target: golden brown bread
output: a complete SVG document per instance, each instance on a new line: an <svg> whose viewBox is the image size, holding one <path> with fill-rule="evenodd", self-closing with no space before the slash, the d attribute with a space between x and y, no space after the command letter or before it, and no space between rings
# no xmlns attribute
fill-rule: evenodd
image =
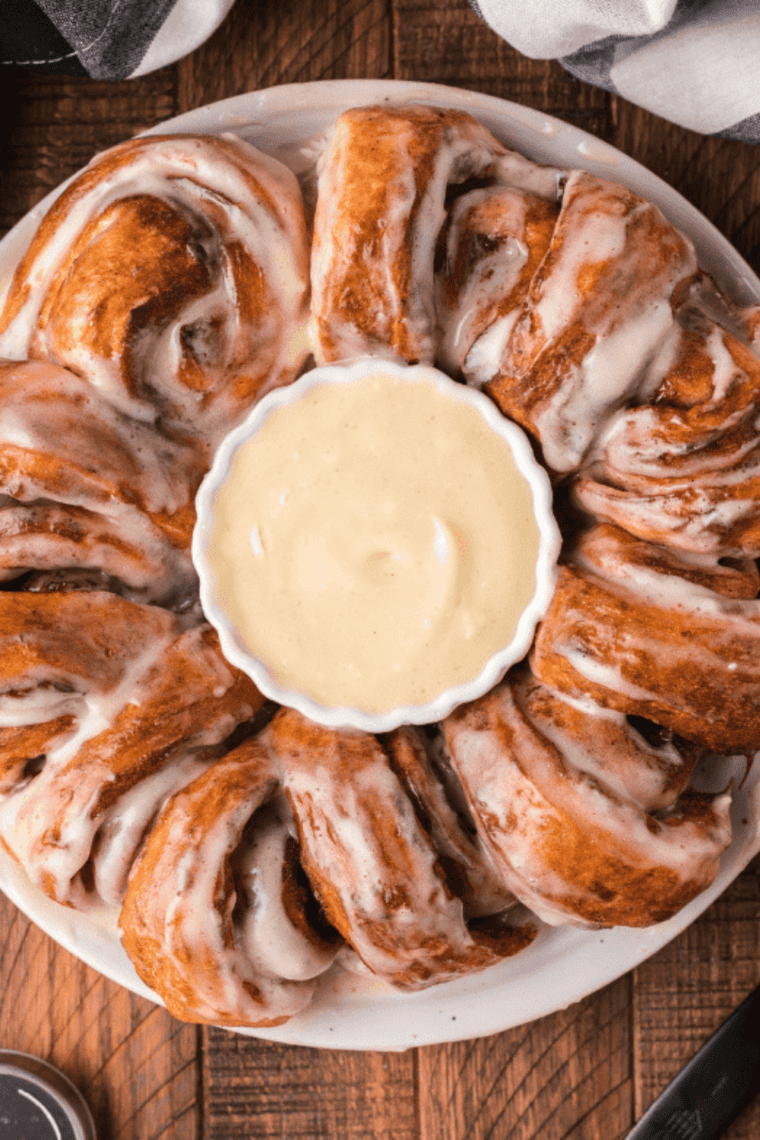
<svg viewBox="0 0 760 1140"><path fill-rule="evenodd" d="M190 436L200 445L218 440L265 390L294 379L306 356L308 257L301 193L292 172L234 136L165 136L135 138L96 157L53 203L17 269L0 320L0 354L46 359L65 366L138 415Z"/></svg>
<svg viewBox="0 0 760 1140"><path fill-rule="evenodd" d="M48 594L2 591L0 595L0 654L3 664L0 688L5 707L33 705L35 712L45 704L51 708L79 695L111 694L123 680L134 663L149 646L167 641L178 625L175 616L158 607L137 606L108 592L59 592Z"/></svg>
<svg viewBox="0 0 760 1140"><path fill-rule="evenodd" d="M713 798L682 790L696 758L693 749L682 749L672 737L652 745L622 718L610 718L600 708L569 706L529 676L514 673L484 697L453 712L442 725L453 763L461 779L481 833L508 885L525 904L549 923L644 926L669 918L713 881L721 854L730 841L729 796Z"/></svg>
<svg viewBox="0 0 760 1140"><path fill-rule="evenodd" d="M372 972L402 989L415 990L486 967L528 945L536 931L528 924L485 933L466 925L461 900L452 895L438 862L436 850L374 736L354 730L334 730L312 723L293 710L281 708L263 736L279 764L297 828L303 865L328 918Z"/></svg>
<svg viewBox="0 0 760 1140"><path fill-rule="evenodd" d="M137 600L170 602L185 598L197 588L188 550L195 516L193 495L204 469L202 457L193 449L160 435L152 426L130 417L85 381L54 364L35 362L0 362L0 579L9 580L30 569L94 569L123 583Z"/></svg>
<svg viewBox="0 0 760 1140"><path fill-rule="evenodd" d="M694 277L698 268L691 244L667 222L659 210L625 188L577 170L567 178L562 197L562 206L550 245L521 304L497 373L488 379L487 390L504 413L517 421L538 441L548 468L563 473L578 468L612 410L638 397L647 362L673 322L672 308Z"/></svg>
<svg viewBox="0 0 760 1140"><path fill-rule="evenodd" d="M506 185L494 185L469 191L453 201L438 241L440 266L436 275L436 307L439 336L437 363L448 375L480 378L482 357L495 352L494 344L505 344L534 276L551 243L559 211L556 201ZM487 351L482 344L470 359L471 349L486 333Z"/></svg>
<svg viewBox="0 0 760 1140"><path fill-rule="evenodd" d="M462 902L466 919L500 913L513 905L515 901L493 866L490 857L475 833L454 775L447 766L437 738L431 738L417 726L405 725L389 733L383 741L388 762L400 781L422 826L430 837L449 888Z"/></svg>
<svg viewBox="0 0 760 1140"><path fill-rule="evenodd" d="M760 739L760 676L757 665L760 648L760 609L757 567L753 564L707 567L685 563L676 553L644 542L606 524L600 524L584 535L567 554L550 607L538 629L530 660L533 671L545 684L572 698L588 698L605 707L648 719L717 753L755 753Z"/></svg>
<svg viewBox="0 0 760 1140"><path fill-rule="evenodd" d="M39 724L3 726L0 730L0 796L11 792L32 775L44 759L48 751L71 736L76 729L76 717L70 714L65 714Z"/></svg>
<svg viewBox="0 0 760 1140"><path fill-rule="evenodd" d="M312 334L318 363L371 354L412 362L433 362L436 356L436 324L433 277L436 246L445 217L447 191L475 179L523 182L541 192L556 188L556 175L543 172L509 150L468 113L419 105L359 107L340 115L321 167L312 252Z"/></svg>
<svg viewBox="0 0 760 1140"><path fill-rule="evenodd" d="M757 427L760 404L760 361L745 343L706 316L687 312L652 363L652 372L662 375L648 403L623 410L616 416L600 444L600 456L575 479L573 491L578 503L595 517L616 523L641 538L716 558L760 555L760 432Z"/></svg>
<svg viewBox="0 0 760 1140"><path fill-rule="evenodd" d="M43 764L30 768L14 764L16 779L0 806L0 831L5 848L20 862L33 882L58 901L85 907L98 900L117 906L122 899L133 858L164 799L224 752L224 743L240 726L251 723L263 700L251 681L223 660L215 632L206 625L183 631L180 620L159 609L134 605L109 594L0 595L13 601L14 640L19 650L8 655L15 672L6 674L4 709L33 728L26 747L29 761L39 756L39 723L48 724L51 710L76 719L76 733L48 734ZM20 641L20 603L24 603L26 638ZM60 687L51 701L50 686Z"/></svg>
<svg viewBox="0 0 760 1140"><path fill-rule="evenodd" d="M277 815L264 818L279 786L279 776L265 747L249 739L177 793L166 804L143 849L129 885L120 920L125 946L144 981L162 997L170 1011L179 1019L230 1025L279 1025L308 1004L315 989L313 978L330 964L338 941L320 936L305 914L308 903L294 881L294 853L287 843L287 829ZM268 844L260 843L261 833L267 833Z"/></svg>

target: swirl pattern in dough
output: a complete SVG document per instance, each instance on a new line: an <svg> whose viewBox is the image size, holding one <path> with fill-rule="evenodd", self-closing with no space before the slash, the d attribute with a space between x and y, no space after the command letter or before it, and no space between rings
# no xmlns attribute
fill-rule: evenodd
<svg viewBox="0 0 760 1140"><path fill-rule="evenodd" d="M136 414L202 442L216 442L266 390L294 379L307 356L308 253L302 198L295 178L285 167L235 136L165 136L135 138L97 157L56 199L17 269L0 320L0 354L49 360L69 369Z"/></svg>

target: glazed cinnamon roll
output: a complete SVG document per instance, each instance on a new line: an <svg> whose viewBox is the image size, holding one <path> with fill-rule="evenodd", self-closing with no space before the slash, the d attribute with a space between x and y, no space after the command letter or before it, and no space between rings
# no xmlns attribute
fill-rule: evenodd
<svg viewBox="0 0 760 1140"><path fill-rule="evenodd" d="M160 435L151 426L127 416L86 382L60 367L43 362L0 362L0 579L11 580L27 570L95 569L123 582L141 601L181 601L196 588L188 549L194 520L193 492L204 470L193 451Z"/></svg>
<svg viewBox="0 0 760 1140"><path fill-rule="evenodd" d="M760 748L760 678L757 667L760 650L760 610L758 569L753 561L724 565L687 560L674 551L649 544L605 523L594 527L573 546L560 570L555 595L538 630L531 655L532 670L545 684L574 699L591 699L603 707L648 719L715 752L752 754Z"/></svg>
<svg viewBox="0 0 760 1140"><path fill-rule="evenodd" d="M578 467L612 412L641 396L643 372L674 324L673 309L698 270L690 242L664 219L660 211L625 188L579 170L567 177L560 212L549 250L534 274L495 376L473 374L475 382L488 381L486 388L503 412L521 424L539 442L547 467L556 472L568 472Z"/></svg>
<svg viewBox="0 0 760 1140"><path fill-rule="evenodd" d="M476 178L509 183L556 196L557 172L540 168L508 150L476 120L464 112L424 106L359 107L341 114L321 164L312 254L312 333L318 363L371 354L412 362L433 362L436 355L433 274L436 246L445 215L447 192Z"/></svg>
<svg viewBox="0 0 760 1140"><path fill-rule="evenodd" d="M466 192L452 203L439 243L441 265L436 275L436 306L439 335L437 364L452 376L462 376L477 387L496 374L533 277L549 247L559 211L557 201L501 184Z"/></svg>
<svg viewBox="0 0 760 1140"><path fill-rule="evenodd" d="M308 1004L314 994L315 978L330 966L340 940L315 915L316 905L299 873L296 844L288 823L286 806L277 795L280 779L266 749L254 739L244 742L173 796L166 804L143 849L129 883L120 921L127 951L144 981L160 995L173 1015L179 1019L229 1025L263 1026L280 1024Z"/></svg>
<svg viewBox="0 0 760 1140"><path fill-rule="evenodd" d="M0 807L0 831L4 845L25 869L30 879L54 899L82 908L101 901L114 906L122 899L133 857L166 797L208 765L239 726L250 723L263 702L253 683L223 660L215 633L206 625L183 631L180 619L155 607L136 606L114 595L84 592L69 594L0 594L0 614L10 630L0 715L9 726L43 725L45 756L39 757L39 729L32 733L26 749L31 764L4 765L6 795Z"/></svg>
<svg viewBox="0 0 760 1140"><path fill-rule="evenodd" d="M453 712L442 726L454 767L462 780L481 833L509 887L540 917L552 924L647 926L671 917L714 880L721 853L730 843L729 795L713 797L683 790L698 755L694 747L664 731L658 738L644 736L623 716L586 702L567 702L526 673L512 673L486 696Z"/></svg>
<svg viewBox="0 0 760 1140"><path fill-rule="evenodd" d="M649 369L655 386L648 403L618 412L599 443L599 457L574 479L575 500L598 519L616 523L636 536L714 558L760 556L760 359L731 332L692 311L686 325L677 325Z"/></svg>
<svg viewBox="0 0 760 1140"><path fill-rule="evenodd" d="M731 837L729 798L693 791L692 772L716 753L760 751L760 492L758 310L733 306L697 267L691 243L632 191L587 173L546 169L515 155L470 115L423 105L355 108L339 118L321 160L311 256L300 188L290 171L235 137L156 136L134 140L100 156L62 191L22 257L0 315L0 478L0 843L49 897L71 907L120 909L124 944L141 977L180 1019L236 1026L276 1026L306 1007L337 956L379 981L412 991L482 970L531 945L539 922L640 927L667 919L710 884ZM555 594L528 659L492 691L433 726L400 728L380 736L323 727L288 709L265 708L253 682L226 662L201 610L189 550L196 492L219 440L267 390L297 378L312 351L320 363L359 355L436 363L458 380L483 387L503 412L526 428L555 481L564 545Z"/></svg>
<svg viewBox="0 0 760 1140"><path fill-rule="evenodd" d="M528 923L512 927L498 922L467 925L461 900L452 894L433 845L376 737L353 730L333 730L313 723L292 710L281 709L261 737L278 762L295 819L304 869L328 918L371 971L399 989L416 990L488 966L530 944L536 929Z"/></svg>
<svg viewBox="0 0 760 1140"><path fill-rule="evenodd" d="M431 739L423 729L407 725L394 730L383 740L388 760L414 807L418 818L430 837L450 889L462 902L467 919L502 913L516 902L493 865L489 854L479 840L455 776L446 769L446 760L437 734Z"/></svg>
<svg viewBox="0 0 760 1140"><path fill-rule="evenodd" d="M264 391L294 379L307 355L305 334L308 298L308 254L301 196L295 177L288 169L235 136L166 136L136 138L98 156L60 195L43 220L15 274L0 321L0 355L44 359L66 366L139 418L151 420L200 441L217 441Z"/></svg>

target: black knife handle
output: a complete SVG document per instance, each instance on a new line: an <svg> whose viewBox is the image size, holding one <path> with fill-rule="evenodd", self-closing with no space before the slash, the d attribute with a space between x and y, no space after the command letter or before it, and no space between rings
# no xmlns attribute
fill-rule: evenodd
<svg viewBox="0 0 760 1140"><path fill-rule="evenodd" d="M627 1140L716 1140L760 1090L760 986L758 986L724 1023L682 1070L642 1117L629 1134Z"/></svg>

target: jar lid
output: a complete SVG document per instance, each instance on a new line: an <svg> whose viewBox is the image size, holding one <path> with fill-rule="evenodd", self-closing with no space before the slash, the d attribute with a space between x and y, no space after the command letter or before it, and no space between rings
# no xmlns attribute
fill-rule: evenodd
<svg viewBox="0 0 760 1140"><path fill-rule="evenodd" d="M89 1108L78 1090L58 1069L36 1057L16 1051L0 1050L0 1140L17 1140L23 1136L25 1140L96 1140L95 1126Z"/></svg>

